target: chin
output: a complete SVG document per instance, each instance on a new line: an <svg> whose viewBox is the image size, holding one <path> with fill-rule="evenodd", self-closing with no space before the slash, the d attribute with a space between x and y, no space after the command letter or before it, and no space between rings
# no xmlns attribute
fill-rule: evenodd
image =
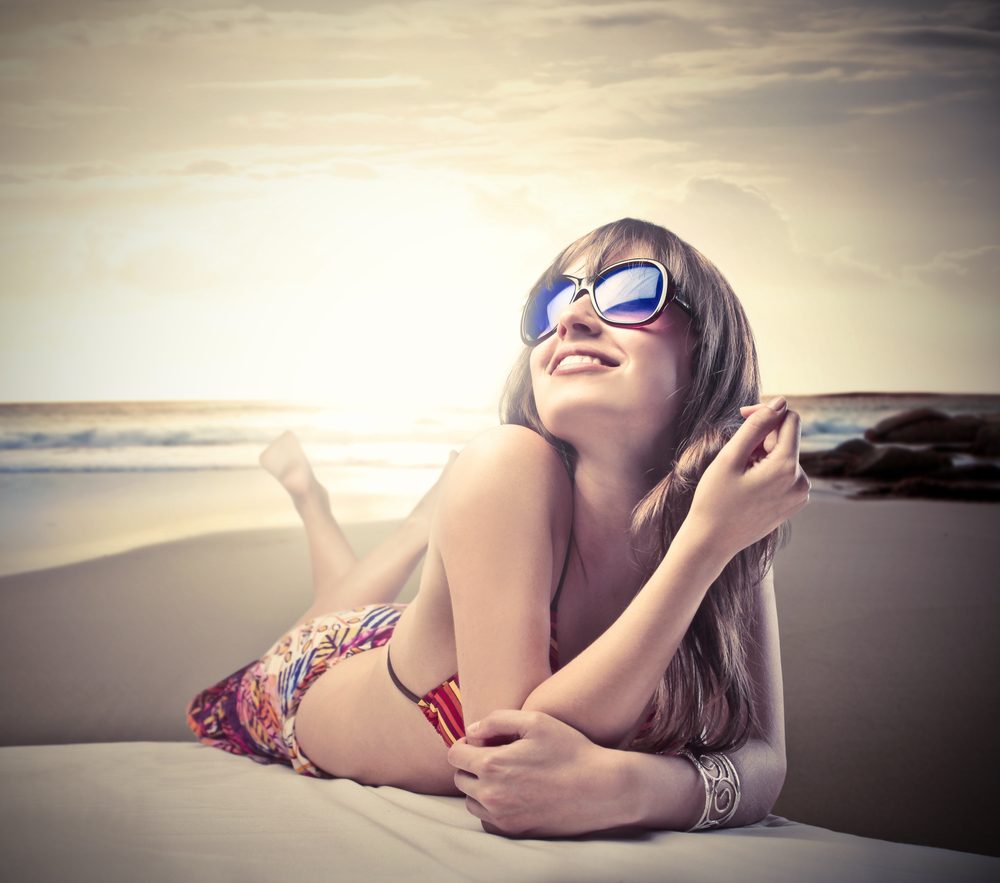
<svg viewBox="0 0 1000 883"><path fill-rule="evenodd" d="M572 446L579 452L605 440L614 440L624 454L644 460L650 457L657 463L661 462L668 444L673 438L672 428L673 414L664 427L663 420L653 421L649 419L654 406L648 403L630 400L609 401L605 395L598 399L583 395L561 396L557 401L548 400L543 408L536 406L544 428L555 437ZM662 398L656 401L662 405Z"/></svg>
<svg viewBox="0 0 1000 883"><path fill-rule="evenodd" d="M620 408L609 408L606 403L600 404L595 402L573 401L562 402L556 407L549 407L544 410L539 409L539 416L544 427L554 436L578 449L581 443L594 436L615 433L627 419Z"/></svg>

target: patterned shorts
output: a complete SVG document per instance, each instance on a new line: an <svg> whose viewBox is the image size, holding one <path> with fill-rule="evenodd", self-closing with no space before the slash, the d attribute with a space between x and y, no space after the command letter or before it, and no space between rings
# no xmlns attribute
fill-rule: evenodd
<svg viewBox="0 0 1000 883"><path fill-rule="evenodd" d="M333 777L313 764L301 751L294 732L297 710L308 687L322 674L342 659L387 643L406 604L375 604L324 615L305 621L282 636L265 655L199 693L187 706L187 724L200 742L234 754L243 755L258 763L286 763L299 774L320 778Z"/></svg>

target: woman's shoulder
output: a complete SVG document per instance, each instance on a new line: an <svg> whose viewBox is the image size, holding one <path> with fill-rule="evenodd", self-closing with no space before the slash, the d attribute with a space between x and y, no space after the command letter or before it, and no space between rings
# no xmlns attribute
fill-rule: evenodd
<svg viewBox="0 0 1000 883"><path fill-rule="evenodd" d="M514 424L504 424L481 432L468 442L450 468L445 492L447 497L465 499L488 495L491 500L531 497L537 502L540 497L549 499L555 504L572 499L572 483L561 455L550 443L532 429Z"/></svg>
<svg viewBox="0 0 1000 883"><path fill-rule="evenodd" d="M506 470L511 469L525 472L525 477L539 478L544 475L554 480L563 479L556 483L570 485L570 478L560 452L541 435L528 427L515 424L502 424L479 433L464 448L458 459L465 457L467 465L473 463L478 467L489 465Z"/></svg>
<svg viewBox="0 0 1000 883"><path fill-rule="evenodd" d="M505 456L532 456L545 457L562 466L562 459L556 448L537 432L528 427L517 424L501 424L478 433L463 449L462 454L470 451L490 453Z"/></svg>

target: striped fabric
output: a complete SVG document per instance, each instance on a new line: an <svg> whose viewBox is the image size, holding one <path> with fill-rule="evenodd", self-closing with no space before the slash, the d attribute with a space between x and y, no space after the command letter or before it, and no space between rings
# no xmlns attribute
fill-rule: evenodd
<svg viewBox="0 0 1000 883"><path fill-rule="evenodd" d="M459 739L465 736L465 728L461 700L459 677L458 673L420 698L417 703L425 717L442 738L446 746L450 746ZM554 608L551 612L550 643L550 666L554 673L558 667L558 649L556 635L556 612Z"/></svg>

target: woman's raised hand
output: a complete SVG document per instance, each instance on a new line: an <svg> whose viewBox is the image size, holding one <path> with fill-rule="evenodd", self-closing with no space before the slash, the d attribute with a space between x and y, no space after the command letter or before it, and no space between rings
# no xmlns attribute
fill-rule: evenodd
<svg viewBox="0 0 1000 883"><path fill-rule="evenodd" d="M730 558L764 537L808 503L811 484L799 463L800 417L780 397L766 405L760 404L740 408L747 420L723 447L703 474L696 489L685 525L689 523Z"/></svg>

